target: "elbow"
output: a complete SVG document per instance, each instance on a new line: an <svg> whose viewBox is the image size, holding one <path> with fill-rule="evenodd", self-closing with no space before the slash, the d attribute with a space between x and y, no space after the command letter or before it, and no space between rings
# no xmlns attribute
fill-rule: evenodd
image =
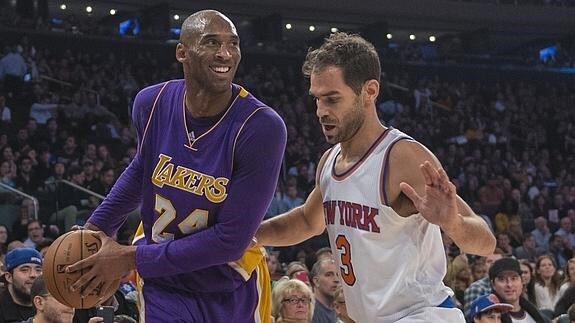
<svg viewBox="0 0 575 323"><path fill-rule="evenodd" d="M494 253L496 248L496 244L497 242L495 236L492 234L490 234L490 240L489 238L488 246L486 252L486 256L490 255Z"/></svg>
<svg viewBox="0 0 575 323"><path fill-rule="evenodd" d="M491 255L495 252L496 246L496 238L490 233L488 238L484 240L485 242L481 247L481 249L476 252L477 255L482 256L487 256Z"/></svg>
<svg viewBox="0 0 575 323"><path fill-rule="evenodd" d="M319 226L314 227L312 232L312 236L316 236L320 235L324 233L326 228L325 225L320 225L322 226L317 225Z"/></svg>
<svg viewBox="0 0 575 323"><path fill-rule="evenodd" d="M249 248L249 244L242 243L238 243L239 240L232 239L229 241L222 241L221 245L218 252L222 257L222 263L232 262L237 260L241 258L244 254L247 248Z"/></svg>

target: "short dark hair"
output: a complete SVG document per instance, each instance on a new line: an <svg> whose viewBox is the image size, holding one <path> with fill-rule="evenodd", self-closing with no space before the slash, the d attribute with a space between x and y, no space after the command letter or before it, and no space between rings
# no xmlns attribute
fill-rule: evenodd
<svg viewBox="0 0 575 323"><path fill-rule="evenodd" d="M360 91L364 83L369 80L380 80L381 68L379 57L375 47L369 42L360 36L355 34L349 34L341 32L337 32L330 35L318 49L308 51L302 69L304 76L308 78L313 74L321 72L326 68L332 66L341 68L345 82L357 95Z"/></svg>
<svg viewBox="0 0 575 323"><path fill-rule="evenodd" d="M42 274L35 279L31 288L31 297L33 300L35 296L44 296L49 294L45 285L44 280Z"/></svg>

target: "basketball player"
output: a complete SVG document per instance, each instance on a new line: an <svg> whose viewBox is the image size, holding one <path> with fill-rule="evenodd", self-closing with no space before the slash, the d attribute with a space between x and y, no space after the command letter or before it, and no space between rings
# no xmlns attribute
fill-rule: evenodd
<svg viewBox="0 0 575 323"><path fill-rule="evenodd" d="M103 247L95 255L68 267L71 272L86 268L90 269L72 286L77 289L85 287L84 294L104 287L134 267L141 277L141 319L150 322L223 322L268 322L270 318L269 277L262 248L251 248L246 251L272 199L276 186L287 136L284 123L275 112L232 81L241 58L238 35L234 24L218 11L206 10L193 14L184 21L179 42L176 48L176 58L183 66L185 80L173 80L146 88L136 96L133 111L133 121L138 134L139 145L138 153L105 200L88 220L87 229L102 230ZM142 224L135 237L135 246L121 246L110 239L126 219L124 215L141 205Z"/></svg>
<svg viewBox="0 0 575 323"><path fill-rule="evenodd" d="M446 272L446 260L440 230L444 230L464 252L485 255L494 252L495 239L486 225L455 192L455 187L449 180L436 157L425 147L397 129L386 128L377 118L375 102L379 92L380 61L373 45L359 36L337 33L331 35L320 48L308 53L303 68L304 74L310 78L310 93L315 99L317 106L316 112L326 140L334 146L323 155L318 166L316 185L304 205L263 223L256 236L260 244L274 246L293 245L323 232L327 226L331 247L339 268L349 317L358 322L464 322L463 314L455 307L449 296L454 293L441 282Z"/></svg>

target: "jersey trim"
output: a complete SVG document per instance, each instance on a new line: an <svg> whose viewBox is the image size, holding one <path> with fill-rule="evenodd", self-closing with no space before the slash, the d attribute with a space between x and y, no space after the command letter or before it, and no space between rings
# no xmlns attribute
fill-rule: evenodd
<svg viewBox="0 0 575 323"><path fill-rule="evenodd" d="M351 167L347 170L340 174L337 173L335 168L337 157L341 152L341 148L337 153L335 157L333 158L333 162L331 166L332 168L332 177L337 180L340 181L344 180L350 176L367 158L384 138L385 138L390 131L390 128L387 128L375 141L365 153L358 162L357 162Z"/></svg>
<svg viewBox="0 0 575 323"><path fill-rule="evenodd" d="M386 151L383 159L382 166L380 174L380 200L383 205L390 206L388 199L386 185L388 177L389 171L389 156L395 144L402 140L411 138L407 137L397 137L394 141L390 143Z"/></svg>
<svg viewBox="0 0 575 323"><path fill-rule="evenodd" d="M235 150L237 145L237 141L243 129L246 124L251 118L253 116L259 111L263 110L264 109L272 109L266 106L262 106L255 109L244 121L240 127L234 139L233 148L232 146L231 165L231 171L233 172L235 156Z"/></svg>
<svg viewBox="0 0 575 323"><path fill-rule="evenodd" d="M186 91L184 91L184 95L183 106L184 116L183 120L186 131L186 137L187 135L189 145L185 145L183 146L194 151L198 149L194 147L194 144L198 142L219 126L219 125L226 117L233 108L238 98L241 97L243 87L240 86L240 91L236 95L234 99L228 106L225 112L219 120L209 129L205 132L199 136L192 142L188 136L189 131L187 127L185 116L186 106L185 108L185 103Z"/></svg>
<svg viewBox="0 0 575 323"><path fill-rule="evenodd" d="M170 81L166 82L165 82L156 96L149 116L145 127L143 132L142 137L139 143L139 150L140 155L142 155L143 145L148 130L151 123L152 117L154 113L161 94L165 88L170 82Z"/></svg>

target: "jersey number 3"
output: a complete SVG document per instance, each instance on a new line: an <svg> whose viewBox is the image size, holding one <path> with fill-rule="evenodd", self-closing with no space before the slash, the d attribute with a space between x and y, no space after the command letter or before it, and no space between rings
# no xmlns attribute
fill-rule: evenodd
<svg viewBox="0 0 575 323"><path fill-rule="evenodd" d="M344 235L338 235L335 241L337 249L341 251L341 262L342 266L340 268L342 278L345 283L350 286L354 285L356 281L356 278L351 261L351 247L349 242Z"/></svg>
<svg viewBox="0 0 575 323"><path fill-rule="evenodd" d="M152 227L152 240L157 243L161 243L170 241L174 239L174 233L163 232L166 228L176 217L176 210L170 200L156 194L155 199L155 210L159 215L158 219L155 222ZM208 222L208 210L196 209L177 225L182 234L186 235L198 230L206 227Z"/></svg>

